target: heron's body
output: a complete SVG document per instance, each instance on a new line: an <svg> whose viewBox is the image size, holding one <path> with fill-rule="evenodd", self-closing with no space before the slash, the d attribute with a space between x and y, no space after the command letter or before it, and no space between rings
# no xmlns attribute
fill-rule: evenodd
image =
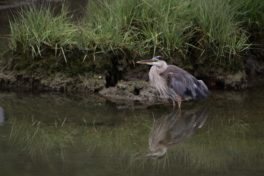
<svg viewBox="0 0 264 176"><path fill-rule="evenodd" d="M208 96L209 92L208 88L202 80L198 80L192 75L186 71L178 67L173 65L168 65L164 60L158 60L155 56L153 59L146 61L139 61L138 63L148 64L152 66L149 72L149 78L151 86L157 89L162 98L166 98L172 100L173 105L177 102L180 109L181 102L187 100L203 98Z"/></svg>

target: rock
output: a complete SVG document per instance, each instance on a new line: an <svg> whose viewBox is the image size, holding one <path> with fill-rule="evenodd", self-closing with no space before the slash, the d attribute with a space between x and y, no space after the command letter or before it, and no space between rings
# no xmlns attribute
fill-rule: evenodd
<svg viewBox="0 0 264 176"><path fill-rule="evenodd" d="M126 101L135 101L148 104L152 104L160 102L162 102L156 94L154 89L150 87L148 82L139 80L135 81L119 81L117 85L113 87L106 88L100 91L99 94L108 99L115 102Z"/></svg>
<svg viewBox="0 0 264 176"><path fill-rule="evenodd" d="M79 76L80 82L80 87L84 88L82 89L90 92L97 92L101 90L105 87L106 84L105 77L101 75L93 75L92 77L90 76Z"/></svg>
<svg viewBox="0 0 264 176"><path fill-rule="evenodd" d="M51 77L46 78L48 79L42 79L40 83L42 86L40 87L48 87L46 88L54 91L56 91L65 92L68 88L69 87L67 86L74 85L74 80L73 78L69 78L64 75L65 74L58 73Z"/></svg>
<svg viewBox="0 0 264 176"><path fill-rule="evenodd" d="M235 89L233 90L245 89L247 87L247 83L246 76L245 72L239 71L238 72L233 74L229 74L225 76L218 76L217 78L220 83L221 81L224 87L224 89Z"/></svg>

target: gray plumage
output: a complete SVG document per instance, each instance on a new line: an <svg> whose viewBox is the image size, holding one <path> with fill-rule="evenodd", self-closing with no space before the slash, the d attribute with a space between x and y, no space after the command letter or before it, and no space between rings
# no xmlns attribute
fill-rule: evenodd
<svg viewBox="0 0 264 176"><path fill-rule="evenodd" d="M198 80L192 75L186 71L178 67L173 65L168 65L164 60L160 60L161 56L157 56L149 60L138 61L137 63L142 64L152 65L149 72L149 76L150 84L155 88L156 88L160 95L164 98L170 99L174 102L178 102L179 109L181 105L181 102L186 100L204 98L209 95L209 90L205 84L202 80Z"/></svg>
<svg viewBox="0 0 264 176"><path fill-rule="evenodd" d="M186 71L176 66L172 65L168 65L167 69L159 75L161 75L167 82L169 90L170 89L180 96L183 100L185 100L203 98L207 97L209 93L208 89L204 82L201 80L197 80L196 78Z"/></svg>

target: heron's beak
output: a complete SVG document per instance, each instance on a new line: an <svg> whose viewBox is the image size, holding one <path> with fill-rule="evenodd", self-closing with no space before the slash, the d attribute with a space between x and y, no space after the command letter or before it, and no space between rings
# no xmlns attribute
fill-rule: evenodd
<svg viewBox="0 0 264 176"><path fill-rule="evenodd" d="M155 61L151 59L147 60L143 60L135 62L138 64L154 65L153 64Z"/></svg>

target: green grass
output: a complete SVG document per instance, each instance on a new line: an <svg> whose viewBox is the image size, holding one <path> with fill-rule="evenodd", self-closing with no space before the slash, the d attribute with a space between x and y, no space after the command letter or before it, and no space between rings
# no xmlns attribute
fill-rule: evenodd
<svg viewBox="0 0 264 176"><path fill-rule="evenodd" d="M237 0L230 0L230 5L236 8L236 20L240 21L247 30L258 30L263 31L264 17L264 12L263 14L264 9L264 5L262 0L241 0L243 1Z"/></svg>
<svg viewBox="0 0 264 176"><path fill-rule="evenodd" d="M184 42L184 39L188 37L183 35L183 32L192 24L188 21L188 17L187 13L189 4L184 1L180 0L175 1L171 0L162 1L138 0L124 1L126 0L116 1L111 1L105 0L99 3L97 2L90 3L88 9L88 13L84 32L85 40L84 44L89 47L94 47L102 51L106 48L106 51L110 51L128 49L134 55L139 56L154 55L160 53L169 56L178 48L182 46ZM179 10L178 14L173 12Z"/></svg>
<svg viewBox="0 0 264 176"><path fill-rule="evenodd" d="M77 28L71 23L70 19L67 15L67 10L64 8L62 8L59 14L55 15L53 10L49 7L43 7L39 8L35 7L31 7L24 9L19 13L18 17L14 17L14 19L10 23L11 32L10 45L11 49L17 51L21 52L26 53L30 52L32 56L41 56L43 52L44 46L50 47L57 51L58 51L67 45L76 44L76 36Z"/></svg>
<svg viewBox="0 0 264 176"><path fill-rule="evenodd" d="M195 56L203 62L202 64L207 64L208 61L214 64L209 65L224 67L238 63L233 61L241 55L249 48L248 35L245 29L241 26L243 21L237 19L246 20L243 18L237 18L240 12L238 6L233 1L201 0L196 1L186 0L159 0L153 1L149 0L113 1L104 0L99 3L94 2L89 5L84 35L85 42L82 43L89 48L94 48L98 53L120 50L129 50L132 56L143 57L155 55L165 55L176 63L181 58L185 58L189 55L188 47L200 50ZM203 61L202 58L212 58ZM248 6L253 5L248 2Z"/></svg>
<svg viewBox="0 0 264 176"><path fill-rule="evenodd" d="M247 42L247 37L245 31L239 28L240 27L238 21L235 21L236 9L227 2L229 1L205 0L199 0L195 2L193 12L197 21L197 24L204 36L205 40L205 45L209 45L209 48L213 50L216 56L224 56L226 53L235 55L241 52L246 49L248 45Z"/></svg>
<svg viewBox="0 0 264 176"><path fill-rule="evenodd" d="M112 2L108 1L97 2L92 0L87 9L88 13L83 25L81 39L80 43L87 47L93 51L97 51L97 49L103 52L113 51L116 49L122 49L130 45L133 45L133 40L132 42L131 35L132 29L129 28L129 24L130 24L133 17L133 9L136 4L131 4L133 1L128 2L122 1L121 2L117 1ZM131 14L131 17L130 17L126 14ZM127 27L127 29L123 29L123 27Z"/></svg>
<svg viewBox="0 0 264 176"><path fill-rule="evenodd" d="M36 57L40 57L47 52L47 48L52 50L52 55L57 57L57 54L67 62L68 58L79 63L72 66L76 71L80 66L79 73L87 69L80 68L85 63L95 62L98 57L107 59L112 55L118 55L132 59L136 59L148 57L155 55L163 55L170 59L170 62L181 63L183 67L189 67L188 64L193 65L199 63L202 67L206 66L213 70L220 68L229 71L238 69L242 69L242 57L251 46L249 42L249 37L253 34L251 29L256 29L261 31L264 23L264 6L261 0L225 0L221 1L215 0L141 0L102 0L89 2L86 15L80 24L74 24L69 16L66 8L62 8L61 13L55 15L52 8L40 8L32 7L22 10L22 12L10 22L11 30L11 50ZM68 46L73 46L79 50L79 54L69 54L72 47ZM57 65L56 58L53 62ZM196 63L192 62L196 59Z"/></svg>

